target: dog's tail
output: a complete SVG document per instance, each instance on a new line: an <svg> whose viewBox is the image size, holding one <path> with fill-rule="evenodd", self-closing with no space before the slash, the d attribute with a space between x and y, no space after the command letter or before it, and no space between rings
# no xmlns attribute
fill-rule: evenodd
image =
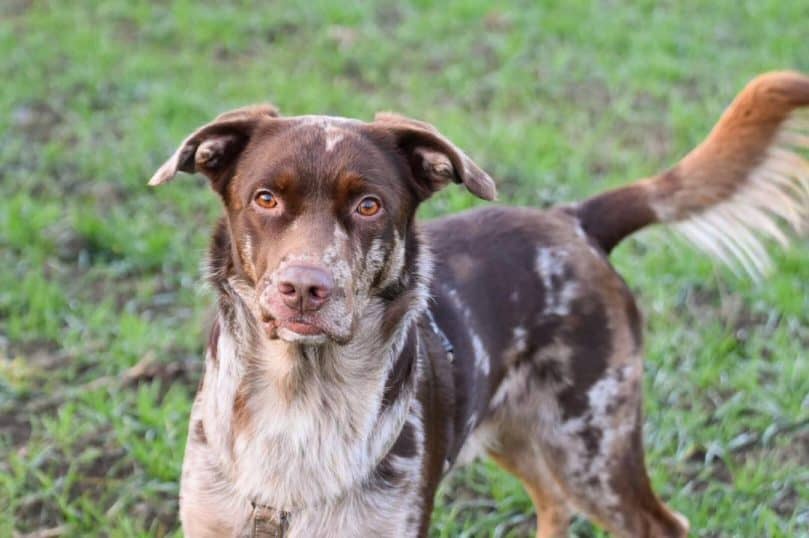
<svg viewBox="0 0 809 538"><path fill-rule="evenodd" d="M774 72L761 75L749 83L726 110L706 140L666 172L590 198L574 207L583 228L607 253L627 236L645 226L655 223L669 223L693 244L733 269L742 268L756 279L770 270L771 262L761 243L761 237L771 237L785 246L788 242L785 227L803 232L809 219L809 162L799 152L809 150L809 107L809 88L809 77L793 72Z"/></svg>

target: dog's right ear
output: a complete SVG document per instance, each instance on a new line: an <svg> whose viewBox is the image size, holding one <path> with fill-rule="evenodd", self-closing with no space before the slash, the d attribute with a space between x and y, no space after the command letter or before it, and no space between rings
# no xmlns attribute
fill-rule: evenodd
<svg viewBox="0 0 809 538"><path fill-rule="evenodd" d="M274 106L265 104L240 108L220 115L212 122L202 127L187 137L171 157L157 170L148 183L151 187L160 185L172 180L179 171L190 173L200 172L208 177L214 189L221 193L236 159L247 144L258 125L269 119L279 117L279 112Z"/></svg>
<svg viewBox="0 0 809 538"><path fill-rule="evenodd" d="M472 193L484 200L494 200L496 196L496 186L491 177L434 127L427 123L393 113L381 112L376 114L374 121L368 125L372 128L381 129L394 137L399 150L408 161L411 167L419 197L423 200L452 182L461 183Z"/></svg>

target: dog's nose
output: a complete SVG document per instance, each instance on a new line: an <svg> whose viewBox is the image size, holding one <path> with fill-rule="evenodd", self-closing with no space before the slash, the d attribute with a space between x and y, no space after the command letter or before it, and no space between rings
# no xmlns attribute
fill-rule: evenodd
<svg viewBox="0 0 809 538"><path fill-rule="evenodd" d="M312 312L321 308L332 294L334 283L331 273L322 268L311 266L288 266L279 273L277 288L284 302L288 307L305 312Z"/></svg>

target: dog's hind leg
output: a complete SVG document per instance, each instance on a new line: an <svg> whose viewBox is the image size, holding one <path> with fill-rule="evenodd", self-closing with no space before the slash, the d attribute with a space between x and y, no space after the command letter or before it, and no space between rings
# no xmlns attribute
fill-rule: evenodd
<svg viewBox="0 0 809 538"><path fill-rule="evenodd" d="M684 538L688 533L688 520L664 505L654 493L645 467L642 434L641 391L639 374L628 374L625 367L610 370L589 392L591 405L587 414L560 423L550 435L543 434L541 439L545 460L570 504L616 536L637 538L646 537Z"/></svg>
<svg viewBox="0 0 809 538"><path fill-rule="evenodd" d="M579 411L574 413L564 391L542 382L537 378L526 384L513 381L525 377L525 371L515 370L504 386L507 395L499 399L501 404L489 420L489 427L496 433L488 444L489 453L495 461L522 481L538 512L538 538L565 536L570 516L574 511L582 513L616 536L629 538L656 537L687 537L688 521L665 506L654 493L645 468L642 437L641 392L642 368L639 357L633 357L608 367L584 395L586 402L579 400Z"/></svg>
<svg viewBox="0 0 809 538"><path fill-rule="evenodd" d="M519 478L530 497L537 511L537 538L558 538L567 536L567 531L571 515L570 509L562 491L546 464L535 442L526 443L521 439L504 432L498 443L498 448L490 450L489 454L496 463L509 472Z"/></svg>
<svg viewBox="0 0 809 538"><path fill-rule="evenodd" d="M538 527L537 538L554 538L566 536L570 518L574 512L580 512L615 536L631 538L655 537L678 538L687 536L689 525L687 519L670 509L658 499L653 490L645 468L639 418L637 423L630 425L626 436L600 441L606 445L603 452L586 461L580 459L577 444L582 442L581 431L549 441L545 439L521 439L519 435L527 433L513 428L500 436L496 448L489 449L489 454L497 464L520 479L537 510Z"/></svg>

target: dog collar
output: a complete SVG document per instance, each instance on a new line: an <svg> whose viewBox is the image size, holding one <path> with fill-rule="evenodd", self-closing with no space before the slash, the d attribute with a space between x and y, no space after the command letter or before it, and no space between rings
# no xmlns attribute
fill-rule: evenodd
<svg viewBox="0 0 809 538"><path fill-rule="evenodd" d="M290 514L288 511L278 510L272 507L251 502L253 508L249 527L249 531L243 538L286 538Z"/></svg>

